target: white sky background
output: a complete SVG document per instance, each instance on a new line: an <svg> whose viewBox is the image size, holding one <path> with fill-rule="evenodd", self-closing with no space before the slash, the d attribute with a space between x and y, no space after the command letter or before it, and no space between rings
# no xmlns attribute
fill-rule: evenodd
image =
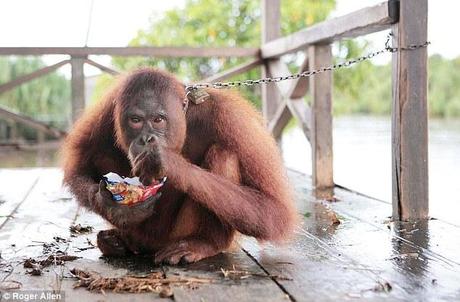
<svg viewBox="0 0 460 302"><path fill-rule="evenodd" d="M91 0L0 0L0 47L11 46L84 46L86 41L87 29ZM151 14L160 14L165 10L184 5L184 0L155 1L151 0L94 0L92 20L88 42L88 46L125 46L136 34L138 30L147 27ZM460 39L456 38L455 33L460 27L460 21L458 15L460 8L460 1L454 0L429 0L429 39L432 43L429 48L429 54L439 53L448 58L452 58L460 55ZM363 7L372 5L382 2L381 0L337 0L337 8L333 16L343 15ZM372 48L381 48L385 38L385 32L367 37L374 43ZM62 59L59 55L45 58L48 63L52 63ZM107 65L110 61L109 57L100 57L97 61ZM89 68L89 73L93 73L94 69Z"/></svg>

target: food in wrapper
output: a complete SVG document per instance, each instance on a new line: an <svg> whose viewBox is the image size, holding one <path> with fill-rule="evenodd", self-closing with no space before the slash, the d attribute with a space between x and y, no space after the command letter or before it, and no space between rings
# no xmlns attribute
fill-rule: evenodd
<svg viewBox="0 0 460 302"><path fill-rule="evenodd" d="M166 177L165 177L158 181L159 180L154 181L151 185L147 186L142 185L138 177L129 178L127 177L122 177L115 173L111 172L103 176L106 183L106 187L112 194L113 200L121 204L127 205L131 205L139 203L144 201L148 198L155 195L158 191L164 184L166 181Z"/></svg>

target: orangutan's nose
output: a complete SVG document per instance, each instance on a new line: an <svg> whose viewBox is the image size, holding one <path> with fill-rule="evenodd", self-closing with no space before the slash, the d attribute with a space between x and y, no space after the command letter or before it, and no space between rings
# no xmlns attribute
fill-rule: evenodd
<svg viewBox="0 0 460 302"><path fill-rule="evenodd" d="M139 140L139 144L142 145L146 145L154 142L155 141L155 137L153 135L149 134L145 135L142 135Z"/></svg>

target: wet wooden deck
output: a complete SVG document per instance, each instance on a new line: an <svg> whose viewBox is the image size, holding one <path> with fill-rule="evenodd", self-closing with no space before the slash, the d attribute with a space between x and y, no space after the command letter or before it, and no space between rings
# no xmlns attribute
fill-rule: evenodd
<svg viewBox="0 0 460 302"><path fill-rule="evenodd" d="M334 189L339 202L327 203L342 223L333 225L330 212L323 203L312 197L308 178L301 174L291 171L290 176L296 188L299 213L304 219L292 243L283 247L261 246L251 239L244 238L236 250L184 267L155 267L148 258L106 259L100 258L100 252L92 246L98 230L107 228L106 223L98 217L80 208L61 187L62 174L58 169L0 170L0 291L4 292L13 286L22 289L45 289L65 292L65 301L149 301L161 298L156 293L128 294L90 292L84 288L72 289L75 281L69 271L74 267L96 271L105 276L142 275L154 271L161 271L167 276L201 277L212 279L211 283L192 288L186 287L173 287L173 300L180 301L337 301L345 300L380 301L460 301L460 226L438 220L432 220L422 223L390 223L391 206L387 203L373 199L339 188ZM25 258L44 256L44 243L48 250L56 249L82 258L59 265L53 265L44 269L41 276L31 276L23 266ZM70 236L69 226L78 224L94 226L94 231L88 234ZM251 272L255 274L231 278L223 276L222 269Z"/></svg>

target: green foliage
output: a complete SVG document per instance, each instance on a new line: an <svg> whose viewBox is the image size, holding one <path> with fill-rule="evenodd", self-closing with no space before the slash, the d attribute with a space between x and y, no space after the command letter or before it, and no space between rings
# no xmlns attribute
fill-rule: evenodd
<svg viewBox="0 0 460 302"><path fill-rule="evenodd" d="M335 71L334 76L335 85L334 90L334 113L339 114L367 113L380 115L391 113L392 99L391 68L391 64L381 65L374 65L369 62L363 62L351 68L343 69ZM450 60L443 58L439 55L434 55L429 58L428 65L428 105L430 117L443 117L447 118L460 116L460 87L458 84L460 81L460 58Z"/></svg>
<svg viewBox="0 0 460 302"><path fill-rule="evenodd" d="M460 83L460 57L452 60L445 59L438 55L430 56L429 64L428 87L429 90L428 97L430 113L432 116L445 117L456 117L460 116L460 85L457 83Z"/></svg>
<svg viewBox="0 0 460 302"><path fill-rule="evenodd" d="M150 25L147 29L139 31L136 37L130 42L130 46L168 46L213 47L224 46L257 47L260 43L260 0L239 0L229 1L207 0L186 0L185 8L171 10L159 15L152 16ZM334 114L351 114L356 113L389 114L391 110L391 65L375 65L367 61L348 68L334 71ZM456 84L460 81L460 59L448 60L434 55L429 62L429 107L431 116L444 117L460 116L460 86ZM174 59L137 57L135 58L114 58L113 63L119 70L130 70L144 66L153 66L171 71L186 81L198 81L243 62L241 58L180 58ZM335 6L335 0L318 1L312 0L281 1L282 33L284 35L294 32L326 19ZM366 41L358 40L346 40L338 43L338 53L335 61L342 61L359 56L368 51L370 47ZM256 87L243 87L240 92L257 105L260 106L260 89ZM93 99L99 99L112 80L111 76L104 76L98 81ZM260 69L255 69L244 74L239 75L230 80L256 79L261 76ZM296 72L299 61L297 54L284 57L292 73Z"/></svg>
<svg viewBox="0 0 460 302"><path fill-rule="evenodd" d="M105 73L98 76L98 77L92 93L90 103L96 102L102 98L109 89L113 83L115 78L111 75Z"/></svg>
<svg viewBox="0 0 460 302"><path fill-rule="evenodd" d="M140 31L134 39L130 42L130 46L173 46L206 47L232 46L245 47L258 47L261 41L260 26L260 0L238 0L230 1L208 0L186 0L185 8L170 10L160 16L156 15L152 16L149 28ZM130 70L143 66L153 66L170 71L187 81L194 81L203 79L221 71L244 62L242 58L185 58L173 59L151 58L114 58L113 62L115 66L121 70ZM282 25L282 34L288 34L325 19L335 6L335 0L327 0L319 2L314 0L291 0L289 1L281 1ZM260 105L260 89L252 87L242 87L241 92L254 103L258 106ZM260 69L255 69L243 74L236 76L231 80L257 78L261 76Z"/></svg>
<svg viewBox="0 0 460 302"><path fill-rule="evenodd" d="M283 35L286 35L308 27L327 18L330 12L335 8L336 2L335 0L320 1L310 0L290 0L288 1L281 1L281 15L282 21L281 26Z"/></svg>
<svg viewBox="0 0 460 302"><path fill-rule="evenodd" d="M335 114L369 113L376 114L388 114L391 110L391 69L390 65L383 66L379 65L374 65L369 61L365 61L348 68L339 69L335 71L333 76L334 82L333 109ZM368 48L368 44L366 41L358 42L351 40L347 40L340 43L337 56L334 62L342 62L362 55Z"/></svg>
<svg viewBox="0 0 460 302"><path fill-rule="evenodd" d="M62 76L56 73L52 73L43 77L30 81L0 95L0 105L19 112L38 120L62 127L66 126L70 115L70 88L69 81ZM6 83L22 75L30 73L46 66L41 59L20 57L16 58L10 58L0 57L0 83Z"/></svg>
<svg viewBox="0 0 460 302"><path fill-rule="evenodd" d="M389 114L391 111L391 65L377 66L367 61L359 64L351 68L335 71L334 76L335 85L334 88L334 114L340 114L364 113L377 114Z"/></svg>

